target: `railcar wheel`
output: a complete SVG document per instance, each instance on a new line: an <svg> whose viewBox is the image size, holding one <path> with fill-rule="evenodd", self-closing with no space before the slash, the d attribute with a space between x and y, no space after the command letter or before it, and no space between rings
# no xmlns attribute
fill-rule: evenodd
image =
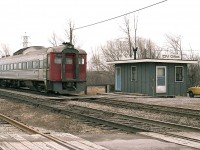
<svg viewBox="0 0 200 150"><path fill-rule="evenodd" d="M194 95L192 91L189 91L189 97L194 97Z"/></svg>

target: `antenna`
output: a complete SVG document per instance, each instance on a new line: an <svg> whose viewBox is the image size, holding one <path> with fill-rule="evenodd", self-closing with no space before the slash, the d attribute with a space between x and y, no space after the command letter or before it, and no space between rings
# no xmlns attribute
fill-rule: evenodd
<svg viewBox="0 0 200 150"><path fill-rule="evenodd" d="M22 36L23 40L23 48L29 47L28 46L29 41L28 43L29 36L26 35L26 31L24 36Z"/></svg>

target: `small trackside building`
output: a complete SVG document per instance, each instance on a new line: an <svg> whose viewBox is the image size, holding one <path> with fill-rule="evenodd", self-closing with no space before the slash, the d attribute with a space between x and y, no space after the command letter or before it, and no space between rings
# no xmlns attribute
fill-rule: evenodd
<svg viewBox="0 0 200 150"><path fill-rule="evenodd" d="M198 63L197 61L185 60L179 60L157 59L135 59L129 58L129 59L110 62L107 62L107 64L114 64L115 66L115 91L129 93L139 93L144 94L150 96L186 96L187 94L187 64L194 64Z"/></svg>

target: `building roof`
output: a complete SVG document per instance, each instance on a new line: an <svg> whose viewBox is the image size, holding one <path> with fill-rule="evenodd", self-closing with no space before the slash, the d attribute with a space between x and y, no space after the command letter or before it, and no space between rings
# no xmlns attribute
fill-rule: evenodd
<svg viewBox="0 0 200 150"><path fill-rule="evenodd" d="M199 62L196 60L178 60L162 59L137 59L130 58L126 59L114 61L107 62L107 64L118 64L133 63L151 63L149 62L156 63L173 63L188 64L196 64Z"/></svg>

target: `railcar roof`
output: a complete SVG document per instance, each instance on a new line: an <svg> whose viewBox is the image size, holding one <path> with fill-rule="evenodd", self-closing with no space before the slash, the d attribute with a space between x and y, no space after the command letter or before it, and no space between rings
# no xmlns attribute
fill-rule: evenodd
<svg viewBox="0 0 200 150"><path fill-rule="evenodd" d="M45 47L41 46L33 46L29 47L23 48L19 50L14 53L13 54L13 55L17 55L24 54L24 55L30 52L31 52L35 51L33 52L40 50L40 51L43 50L43 52L45 48L46 49Z"/></svg>
<svg viewBox="0 0 200 150"><path fill-rule="evenodd" d="M33 46L25 48L23 48L15 52L13 55L19 55L24 54L22 55L31 54L35 53L33 54L39 54L37 53L42 54L43 54L51 52L62 52L63 48L64 50L66 46L65 45L61 45L59 46L46 48L42 46ZM76 49L78 50L80 54L86 54L86 53L85 51L81 49Z"/></svg>
<svg viewBox="0 0 200 150"><path fill-rule="evenodd" d="M61 46L52 47L48 48L48 52L62 52L63 48L64 50L66 46L64 45L59 45ZM86 54L86 52L84 50L77 48L74 49L78 50L80 54Z"/></svg>

